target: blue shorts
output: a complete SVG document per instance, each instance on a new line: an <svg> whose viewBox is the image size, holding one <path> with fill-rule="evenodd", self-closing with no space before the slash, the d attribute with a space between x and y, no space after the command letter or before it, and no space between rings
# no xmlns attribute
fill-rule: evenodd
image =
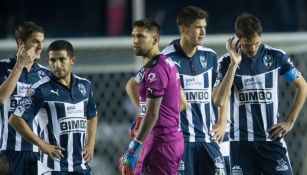
<svg viewBox="0 0 307 175"><path fill-rule="evenodd" d="M180 160L181 160L184 149L183 139L179 141L174 143L161 145L145 146L146 145L143 146L141 154L139 156L139 160L137 164L136 168L134 172L135 175L145 174L154 175L176 175Z"/></svg>
<svg viewBox="0 0 307 175"><path fill-rule="evenodd" d="M39 159L39 153L26 151L12 151L9 150L5 151L1 151L1 155L5 157L8 161L10 165L10 171L9 175L37 175L37 163Z"/></svg>
<svg viewBox="0 0 307 175"><path fill-rule="evenodd" d="M288 156L286 145L284 141L280 142L280 141L236 141L230 141L230 152L231 168L232 174L241 174L256 175L260 174L269 175L292 175L292 168Z"/></svg>
<svg viewBox="0 0 307 175"><path fill-rule="evenodd" d="M221 153L218 145L214 142L209 143L203 142L185 142L185 149L184 154L182 160L178 169L178 175L210 175L221 174L221 175L225 174L225 169L223 157Z"/></svg>

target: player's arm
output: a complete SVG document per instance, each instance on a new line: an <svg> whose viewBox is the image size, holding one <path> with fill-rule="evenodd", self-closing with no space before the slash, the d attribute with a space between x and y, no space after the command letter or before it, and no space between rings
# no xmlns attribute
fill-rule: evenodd
<svg viewBox="0 0 307 175"><path fill-rule="evenodd" d="M188 107L188 102L187 102L185 94L182 88L180 88L180 111L183 111L187 109Z"/></svg>
<svg viewBox="0 0 307 175"><path fill-rule="evenodd" d="M237 47L236 49L235 45L238 45L233 43L234 41L234 36L233 38L227 40L226 47L228 52L230 56L231 61L229 65L228 69L221 83L216 87L215 88L213 92L214 103L218 106L223 106L227 103L226 102L228 99L232 85L234 80L234 76L236 71L238 67L238 65L241 61L241 49L239 48L237 52Z"/></svg>
<svg viewBox="0 0 307 175"><path fill-rule="evenodd" d="M34 133L23 118L17 116L13 114L10 116L9 123L18 133L19 133L25 138L35 145L39 147L40 150L52 158L56 158L59 159L63 157L64 157L62 153L65 149L59 146L57 146L51 145L45 142L36 135Z"/></svg>
<svg viewBox="0 0 307 175"><path fill-rule="evenodd" d="M268 130L273 141L274 140L283 137L289 132L291 131L294 125L294 124L298 117L299 113L301 110L303 106L307 96L307 85L305 79L301 76L300 76L291 83L296 87L297 91L294 100L294 102L290 110L290 112L288 116L285 120L278 123L274 125L270 128Z"/></svg>
<svg viewBox="0 0 307 175"><path fill-rule="evenodd" d="M15 65L12 71L8 77L0 86L0 103L3 104L5 100L7 100L11 95L14 90L17 83L24 67L25 66L31 63L35 58L35 53L34 48L30 48L29 50L25 50L24 45L21 45L17 53L17 60Z"/></svg>
<svg viewBox="0 0 307 175"><path fill-rule="evenodd" d="M162 101L162 97L159 97L155 98L147 98L146 101L146 112L140 125L138 133L136 137L136 140L143 142L148 135L152 130L156 123L158 118L160 106Z"/></svg>
<svg viewBox="0 0 307 175"><path fill-rule="evenodd" d="M139 97L138 88L138 84L135 80L133 76L132 78L130 78L126 84L126 91L129 97L133 104L139 112Z"/></svg>
<svg viewBox="0 0 307 175"><path fill-rule="evenodd" d="M86 143L83 151L83 155L84 159L86 162L90 162L93 158L94 151L96 139L97 131L98 121L98 117L96 116L88 120L87 121L87 134Z"/></svg>
<svg viewBox="0 0 307 175"><path fill-rule="evenodd" d="M228 99L226 103L224 106L220 107L218 107L218 120L216 124L213 127L212 132L211 130L214 140L216 140L218 142L222 142L224 138L225 130L227 126L227 122L228 108Z"/></svg>

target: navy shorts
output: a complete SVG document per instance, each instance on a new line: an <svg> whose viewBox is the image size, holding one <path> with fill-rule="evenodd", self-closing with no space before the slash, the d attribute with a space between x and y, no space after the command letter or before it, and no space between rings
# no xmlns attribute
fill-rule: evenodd
<svg viewBox="0 0 307 175"><path fill-rule="evenodd" d="M91 171L92 170L88 169L80 172L56 172L56 171L43 174L44 175L92 175L91 172Z"/></svg>
<svg viewBox="0 0 307 175"><path fill-rule="evenodd" d="M203 142L185 142L185 149L182 160L178 169L178 175L224 175L225 173L225 167L223 157L221 153L218 145L214 142L209 143Z"/></svg>
<svg viewBox="0 0 307 175"><path fill-rule="evenodd" d="M233 175L241 174L256 175L260 174L267 175L292 175L292 168L288 156L286 145L284 141L280 142L280 141L236 141L230 141L230 150L231 170Z"/></svg>
<svg viewBox="0 0 307 175"><path fill-rule="evenodd" d="M12 151L6 150L8 151L1 151L1 156L6 157L6 158L10 165L10 171L9 175L37 175L37 162L39 158L39 153L26 151Z"/></svg>

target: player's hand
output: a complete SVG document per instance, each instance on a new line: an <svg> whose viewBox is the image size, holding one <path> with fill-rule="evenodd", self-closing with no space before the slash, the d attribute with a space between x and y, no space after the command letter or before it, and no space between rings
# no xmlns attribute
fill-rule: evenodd
<svg viewBox="0 0 307 175"><path fill-rule="evenodd" d="M21 44L19 47L17 54L17 64L22 65L20 66L25 66L29 64L34 62L35 58L36 58L35 49L34 47L29 48L31 49L26 50L24 44Z"/></svg>
<svg viewBox="0 0 307 175"><path fill-rule="evenodd" d="M214 125L213 126L213 130L212 128L211 133L213 137L213 139L219 143L223 141L225 133L226 127L227 124L222 123L218 123Z"/></svg>
<svg viewBox="0 0 307 175"><path fill-rule="evenodd" d="M142 120L142 117L139 117L135 120L134 120L130 126L129 134L131 138L135 138L135 136L136 136L140 125Z"/></svg>
<svg viewBox="0 0 307 175"><path fill-rule="evenodd" d="M242 60L241 53L242 52L240 46L238 49L237 47L239 44L239 40L235 41L234 42L235 38L236 37L232 37L231 39L230 37L226 43L226 48L230 56L231 62L234 65L238 65L241 61Z"/></svg>
<svg viewBox="0 0 307 175"><path fill-rule="evenodd" d="M119 162L119 169L122 175L133 175L134 169L137 162L137 160L138 154L143 144L135 139L133 139L130 143L127 151L120 157Z"/></svg>
<svg viewBox="0 0 307 175"><path fill-rule="evenodd" d="M65 151L65 149L59 146L51 145L45 142L42 142L42 143L39 147L42 152L46 154L53 159L60 159L64 157L63 153L61 152L64 151Z"/></svg>
<svg viewBox="0 0 307 175"><path fill-rule="evenodd" d="M286 135L287 133L291 131L294 125L294 122L291 122L286 120L281 122L280 122L274 125L267 130L269 133L272 140L280 139Z"/></svg>
<svg viewBox="0 0 307 175"><path fill-rule="evenodd" d="M85 145L83 152L83 156L84 160L88 163L92 160L93 160L94 150L94 146Z"/></svg>

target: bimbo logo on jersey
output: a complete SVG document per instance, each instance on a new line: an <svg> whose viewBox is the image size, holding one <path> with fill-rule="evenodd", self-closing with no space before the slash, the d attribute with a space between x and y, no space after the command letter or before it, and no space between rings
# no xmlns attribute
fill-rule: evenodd
<svg viewBox="0 0 307 175"><path fill-rule="evenodd" d="M61 130L61 134L64 134L68 132L83 132L83 134L86 130L87 123L87 119L84 117L64 117L66 118L61 118L59 121L60 128Z"/></svg>
<svg viewBox="0 0 307 175"><path fill-rule="evenodd" d="M256 90L252 89L250 90L244 90L240 92L239 93L239 100L240 102L249 103L270 103L274 102L272 100L273 96L272 89Z"/></svg>
<svg viewBox="0 0 307 175"><path fill-rule="evenodd" d="M186 97L187 101L190 102L196 102L205 103L209 103L210 99L209 97L210 97L208 89L194 89L192 90L186 89L184 90Z"/></svg>

